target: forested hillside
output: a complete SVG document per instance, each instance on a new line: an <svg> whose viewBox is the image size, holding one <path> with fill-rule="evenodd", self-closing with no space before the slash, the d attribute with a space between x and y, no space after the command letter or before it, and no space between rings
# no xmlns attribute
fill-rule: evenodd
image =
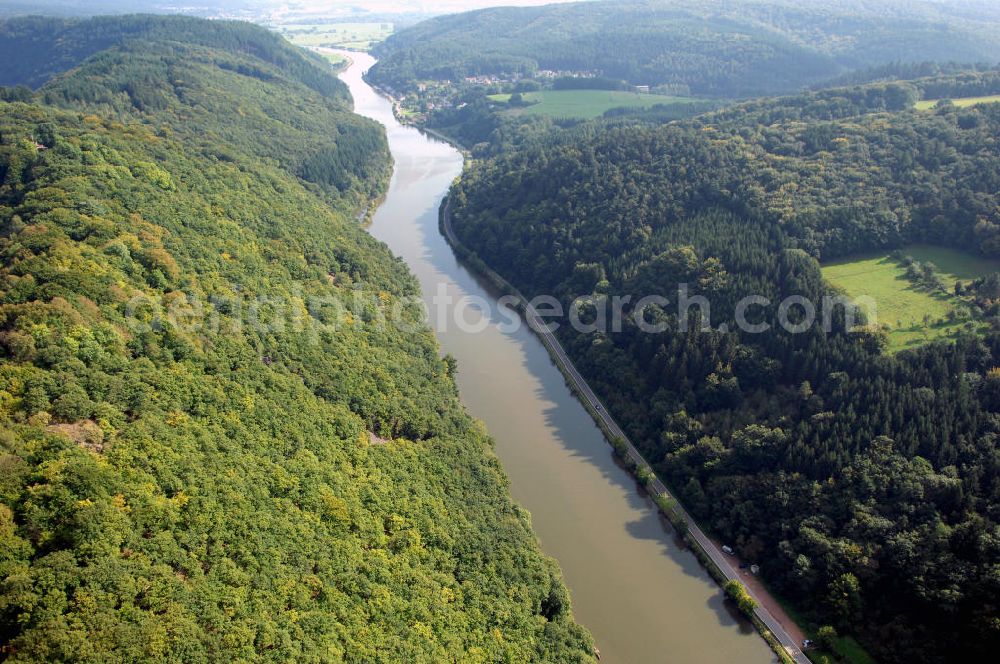
<svg viewBox="0 0 1000 664"><path fill-rule="evenodd" d="M701 522L748 561L760 564L764 578L811 620L860 637L882 662L951 662L984 660L1000 646L1000 529L1000 466L995 452L1000 425L1000 335L966 333L953 343L936 343L894 355L884 354L884 335L875 327L851 327L838 307L827 334L821 320L798 334L779 326L778 302L796 294L820 307L829 292L815 258L923 241L996 256L1000 205L1000 104L917 112L910 107L923 90L954 92L970 81L992 85L996 73L981 72L949 78L836 90L740 105L690 121L660 126L605 121L502 138L492 157L475 163L453 190L453 223L461 240L527 295L553 294L566 305L579 296L667 296L670 304L645 310L645 320L666 324L661 332L642 331L630 316L621 331L575 332L564 321L559 333L578 366L657 469ZM678 324L678 288L710 301L712 330ZM734 305L746 295L764 296L771 304L750 307L749 322L770 324L767 334L737 327ZM996 289L976 300L997 330ZM792 324L803 320L798 306L789 313Z"/></svg>
<svg viewBox="0 0 1000 664"><path fill-rule="evenodd" d="M25 85L37 87L56 75L76 66L86 58L112 46L137 42L147 43L153 41L183 43L188 45L218 48L232 53L252 56L252 61L260 61L280 67L285 75L324 94L348 99L346 87L324 70L322 58L304 50L291 48L280 36L247 23L227 21L211 21L179 16L130 15L97 17L85 20L74 20L37 17L14 18L0 24L0 55L4 64L0 71L0 85Z"/></svg>
<svg viewBox="0 0 1000 664"><path fill-rule="evenodd" d="M994 3L840 0L809 3L789 0L716 0L694 3L677 0L633 0L626 2L582 2L530 8L497 8L435 18L398 32L375 49L380 60L370 75L380 84L407 92L421 79L458 80L474 75L533 76L540 70L585 72L627 81L635 85L665 85L700 96L743 97L790 92L850 71L893 62L954 61L967 62L998 61L1000 50L1000 13Z"/></svg>
<svg viewBox="0 0 1000 664"><path fill-rule="evenodd" d="M50 43L58 63L0 58L2 80L42 87L0 89L0 386L0 638L7 661L589 661L591 638L574 622L556 565L539 552L526 515L513 504L487 435L465 413L430 331L406 332L379 322L382 314L418 289L406 269L354 222L354 215L386 182L389 154L380 128L349 113L345 90L327 70L259 29L237 24L133 17L76 24L22 23L0 27L0 52ZM100 45L80 50L69 43L88 31Z"/></svg>

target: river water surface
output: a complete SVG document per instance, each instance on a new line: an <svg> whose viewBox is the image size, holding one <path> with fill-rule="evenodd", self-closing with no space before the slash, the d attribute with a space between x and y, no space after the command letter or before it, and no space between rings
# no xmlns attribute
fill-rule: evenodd
<svg viewBox="0 0 1000 664"><path fill-rule="evenodd" d="M386 198L374 216L369 232L405 261L418 278L442 349L458 359L460 396L472 415L484 421L495 441L496 451L510 479L513 498L532 513L533 526L544 551L558 560L571 593L575 618L592 632L604 663L672 662L677 663L768 663L776 660L762 639L724 600L720 589L661 521L651 501L640 492L635 481L614 461L611 449L586 411L571 393L539 340L524 326L517 332L501 332L498 326L510 322L498 314L465 310L466 323L486 328L479 332L462 331L432 297L442 288L455 300L474 295L495 303L493 292L459 263L438 229L438 204L462 169L462 155L452 147L395 121L390 104L361 79L374 60L366 54L349 53L354 64L341 75L355 99L355 111L385 125L396 166Z"/></svg>

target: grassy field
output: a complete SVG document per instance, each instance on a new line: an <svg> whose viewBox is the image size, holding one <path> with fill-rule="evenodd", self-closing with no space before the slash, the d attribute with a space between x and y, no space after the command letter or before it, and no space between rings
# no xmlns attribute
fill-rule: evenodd
<svg viewBox="0 0 1000 664"><path fill-rule="evenodd" d="M810 660L817 663L823 663L842 662L846 664L877 664L873 659L852 636L836 637L832 647L833 652L825 651L817 647L804 652Z"/></svg>
<svg viewBox="0 0 1000 664"><path fill-rule="evenodd" d="M875 310L866 311L870 320L881 326L888 326L889 351L896 351L917 346L935 338L952 336L961 330L968 320L947 320L950 313L965 309L963 302L955 296L929 292L915 285L907 278L905 267L885 252L843 260L823 266L822 270L825 280L854 297L870 297L875 303ZM914 245L904 249L904 253L922 262L934 263L942 280L949 286L958 280L967 281L1000 269L1000 261L993 261L950 249L921 245Z"/></svg>
<svg viewBox="0 0 1000 664"><path fill-rule="evenodd" d="M847 635L836 636L832 644L832 651L825 651L817 645L804 651L809 660L818 664L831 664L838 662L845 664L876 664L875 660L853 636ZM807 637L814 641L817 640L817 626L807 619L793 606L788 603L760 579L763 584L778 602L786 613L796 625L803 629Z"/></svg>
<svg viewBox="0 0 1000 664"><path fill-rule="evenodd" d="M966 107L986 103L1000 103L1000 95L995 95L991 96L975 97L951 99L952 103L956 106L961 107ZM928 110L933 109L940 100L935 99L931 100L922 100L917 102L915 108L918 110Z"/></svg>
<svg viewBox="0 0 1000 664"><path fill-rule="evenodd" d="M339 54L326 51L315 51L332 65L339 67L347 62L347 59Z"/></svg>
<svg viewBox="0 0 1000 664"><path fill-rule="evenodd" d="M523 93L524 101L533 104L522 108L511 109L510 113L540 114L563 118L591 119L602 115L609 109L623 107L636 107L647 108L660 104L694 102L692 98L646 94L624 91L590 90L543 90L543 91ZM489 96L492 101L504 103L511 97L507 93Z"/></svg>
<svg viewBox="0 0 1000 664"><path fill-rule="evenodd" d="M304 47L324 46L364 51L369 50L372 45L387 38L393 31L393 23L327 23L325 24L287 24L278 26L278 31L291 42Z"/></svg>
<svg viewBox="0 0 1000 664"><path fill-rule="evenodd" d="M876 664L874 659L869 655L853 637L847 636L836 638L834 649L841 660L853 664Z"/></svg>
<svg viewBox="0 0 1000 664"><path fill-rule="evenodd" d="M917 244L905 248L904 253L922 262L931 262L937 266L939 274L949 283L959 280L964 281L969 281L993 272L1000 270L1000 260L981 257L953 249Z"/></svg>

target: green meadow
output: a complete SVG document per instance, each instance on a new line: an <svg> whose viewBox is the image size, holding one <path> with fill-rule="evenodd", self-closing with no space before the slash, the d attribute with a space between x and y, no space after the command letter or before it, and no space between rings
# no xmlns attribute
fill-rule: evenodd
<svg viewBox="0 0 1000 664"><path fill-rule="evenodd" d="M320 50L315 51L332 65L338 68L342 66L346 66L348 59L336 53L325 50L325 47L319 47Z"/></svg>
<svg viewBox="0 0 1000 664"><path fill-rule="evenodd" d="M366 51L374 44L387 38L393 31L393 23L337 23L315 24L287 24L278 26L278 31L287 39L297 45L305 47L327 47Z"/></svg>
<svg viewBox="0 0 1000 664"><path fill-rule="evenodd" d="M921 345L935 338L955 336L971 319L961 314L968 309L963 300L949 293L933 292L913 283L907 276L905 265L886 252L855 257L834 262L822 267L823 276L829 283L853 297L867 297L874 301L874 308L862 305L870 320L887 329L890 352ZM986 259L955 250L925 245L914 245L904 248L902 252L922 263L930 262L937 266L937 272L950 291L955 281L968 281L1000 269L1000 261Z"/></svg>
<svg viewBox="0 0 1000 664"><path fill-rule="evenodd" d="M544 90L524 93L523 97L528 106L511 109L510 113L538 115L545 115L562 118L589 119L599 117L610 109L624 107L649 108L659 104L689 103L697 100L691 98L639 93L627 91L589 90ZM493 102L506 103L512 95L506 94L497 94L489 97Z"/></svg>
<svg viewBox="0 0 1000 664"><path fill-rule="evenodd" d="M1000 95L989 96L962 98L953 99L949 100L956 106L961 107L967 107L987 103L996 103L1000 102ZM931 100L923 100L916 102L916 110L931 110L942 100L938 99Z"/></svg>

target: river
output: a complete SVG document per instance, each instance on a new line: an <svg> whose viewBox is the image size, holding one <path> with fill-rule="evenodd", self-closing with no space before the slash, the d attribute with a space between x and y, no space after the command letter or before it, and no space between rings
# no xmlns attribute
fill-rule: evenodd
<svg viewBox="0 0 1000 664"><path fill-rule="evenodd" d="M442 349L459 360L457 380L462 399L473 416L483 420L494 439L496 452L510 478L513 498L531 513L533 525L544 551L558 560L571 593L575 618L592 632L603 657L601 662L766 663L776 658L751 625L723 600L723 593L663 522L630 475L616 463L602 433L570 391L539 340L524 326L511 333L490 289L460 263L438 230L438 206L453 180L462 172L462 156L456 149L395 121L390 103L362 81L362 74L375 62L368 54L349 53L354 65L340 75L353 94L356 112L385 125L395 167L386 198L374 215L369 231L405 261L418 278ZM470 296L492 304L488 311L464 308L465 326L454 323L454 307L442 302L441 291L457 302Z"/></svg>

